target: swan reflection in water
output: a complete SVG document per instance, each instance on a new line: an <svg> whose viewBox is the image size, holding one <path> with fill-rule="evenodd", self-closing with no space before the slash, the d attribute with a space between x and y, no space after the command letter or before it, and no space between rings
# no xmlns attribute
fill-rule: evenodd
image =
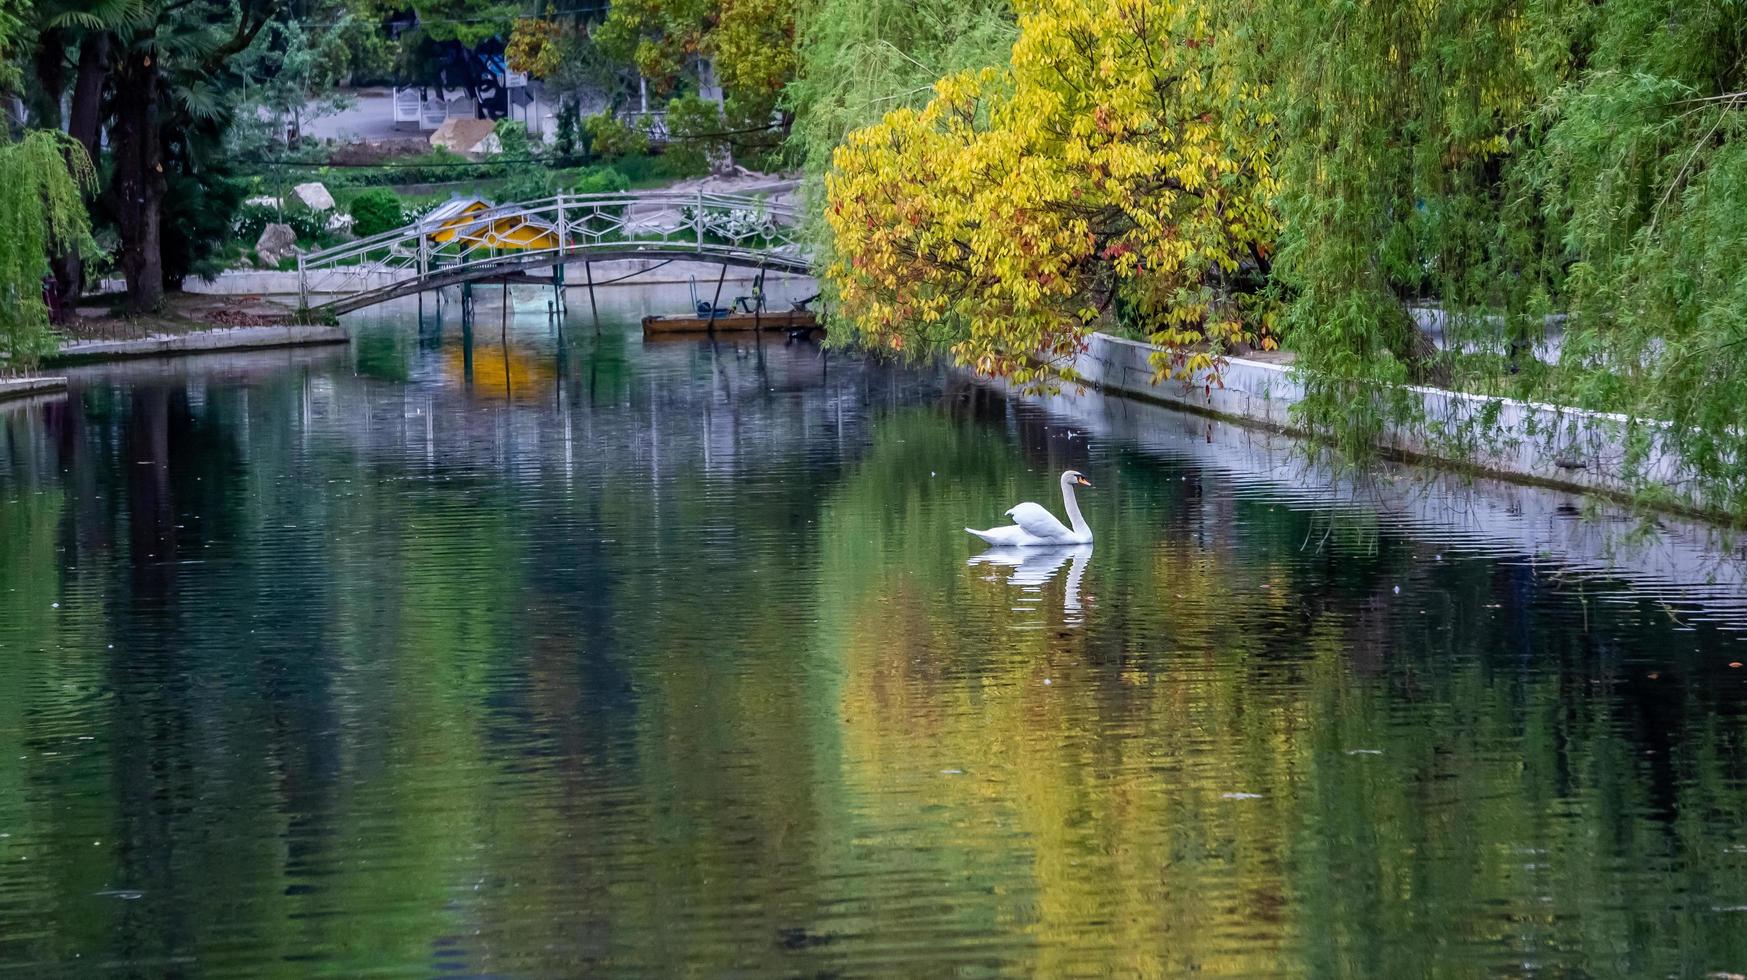
<svg viewBox="0 0 1747 980"><path fill-rule="evenodd" d="M1053 580L1064 565L1068 565L1063 596L1063 613L1067 621L1078 624L1083 618L1081 585L1085 570L1093 550L1092 544L1052 547L994 547L970 558L967 564L974 566L983 564L1013 569L1006 580L1009 585L1017 586L1026 593L1041 594L1045 586Z"/></svg>

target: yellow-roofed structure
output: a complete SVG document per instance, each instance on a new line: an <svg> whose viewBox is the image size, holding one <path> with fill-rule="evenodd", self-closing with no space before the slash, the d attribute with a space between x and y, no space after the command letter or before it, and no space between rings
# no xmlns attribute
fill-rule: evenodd
<svg viewBox="0 0 1747 980"><path fill-rule="evenodd" d="M444 244L456 242L474 243L501 250L532 250L557 248L559 232L553 223L529 215L514 205L501 207L479 198L456 198L436 208L421 219L420 227L433 242Z"/></svg>

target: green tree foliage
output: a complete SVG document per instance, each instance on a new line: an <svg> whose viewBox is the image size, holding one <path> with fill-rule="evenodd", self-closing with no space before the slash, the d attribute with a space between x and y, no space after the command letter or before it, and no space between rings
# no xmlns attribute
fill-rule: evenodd
<svg viewBox="0 0 1747 980"><path fill-rule="evenodd" d="M226 243L222 233L242 196L240 187L224 188L231 171L222 145L237 111L235 60L249 50L278 11L278 0L246 0L236 3L148 0L139 17L116 32L108 84L112 92L110 128L112 177L106 194L120 237L120 264L128 285L129 305L136 313L158 309L166 286L175 287L186 275L206 275L215 270L209 260ZM179 237L164 216L199 211L195 233Z"/></svg>
<svg viewBox="0 0 1747 980"><path fill-rule="evenodd" d="M1583 404L1671 422L1670 441L1701 474L1714 501L1738 513L1747 512L1747 332L1747 10L1736 0L1614 2L1595 9L1573 1L1546 30L1574 53L1543 101L1544 134L1524 155L1524 202L1540 206L1517 220L1541 222L1568 263L1557 299L1570 316L1563 363L1573 369L1553 392Z"/></svg>
<svg viewBox="0 0 1747 980"><path fill-rule="evenodd" d="M936 79L962 71L1006 63L1018 29L1008 0L812 0L798 9L799 62L795 81L786 89L784 98L794 114L788 150L802 165L809 208L808 236L821 267L835 255L835 239L824 221L824 177L831 167L832 155L853 130L878 122L889 111L903 107L921 108L932 96Z"/></svg>
<svg viewBox="0 0 1747 980"><path fill-rule="evenodd" d="M1704 498L1720 509L1747 513L1747 330L1747 147L1747 15L1737 0L1430 0L1386 0L1360 5L1257 0L1197 2L1210 34L1269 112L1279 237L1246 271L1264 277L1308 393L1297 420L1353 457L1372 452L1386 426L1419 424L1405 384L1425 383L1620 412L1682 455ZM969 4L892 8L821 0L800 13L801 69L787 96L797 115L794 142L814 180L829 170L831 151L896 107L918 105L955 66L1008 63L1006 13ZM839 237L820 233L820 260L831 262ZM1443 332L1441 348L1423 327L1435 321ZM1562 326L1562 354L1548 339Z"/></svg>
<svg viewBox="0 0 1747 980"><path fill-rule="evenodd" d="M23 74L16 63L14 46L25 33L24 15L31 9L29 3L21 3L14 5L0 5L0 92L16 92Z"/></svg>
<svg viewBox="0 0 1747 980"><path fill-rule="evenodd" d="M360 9L361 4L353 3L339 10L332 26L320 28L321 42L316 46L319 77L337 83L343 80L352 85L386 84L398 81L393 72L399 58L400 44L383 31L377 18Z"/></svg>
<svg viewBox="0 0 1747 980"><path fill-rule="evenodd" d="M945 346L960 363L1023 383L1039 379L1039 359L1065 374L1091 326L1116 304L1129 311L1169 353L1167 369L1192 375L1208 368L1235 342L1263 340L1245 269L1260 261L1275 233L1269 160L1273 130L1254 89L1243 84L1201 12L1166 0L1031 0L1025 4L1010 69L960 73L940 80L922 111L901 108L849 137L827 182L829 220L841 255L825 270L856 330L896 349Z"/></svg>
<svg viewBox="0 0 1747 980"><path fill-rule="evenodd" d="M1387 395L1413 379L1614 411L1662 424L1716 505L1747 510L1747 435L1740 406L1747 403L1747 362L1733 355L1747 320L1747 281L1739 258L1747 244L1742 202L1747 182L1747 16L1734 0L1506 3L1487 0L1381 3L1359 8L1259 0L1227 8L1227 26L1254 55L1252 72L1272 83L1281 126L1282 238L1275 274L1310 397L1300 410L1303 423L1355 454L1370 448L1385 420L1412 422L1409 402ZM1425 302L1441 307L1448 350L1437 354L1415 328L1407 308ZM1553 314L1563 314L1563 352L1551 366L1533 358Z"/></svg>
<svg viewBox="0 0 1747 980"><path fill-rule="evenodd" d="M583 128L588 137L591 151L601 157L612 158L644 153L648 151L648 137L642 130L632 128L608 111L590 116L583 120Z"/></svg>
<svg viewBox="0 0 1747 980"><path fill-rule="evenodd" d="M397 228L405 223L405 216L400 197L394 192L386 188L373 188L361 192L351 203L349 212L354 219L353 232L362 237L367 237Z"/></svg>
<svg viewBox="0 0 1747 980"><path fill-rule="evenodd" d="M553 193L553 175L522 121L502 118L496 125L495 131L500 147L499 157L507 171L498 196L503 201L525 201L545 197Z"/></svg>
<svg viewBox="0 0 1747 980"><path fill-rule="evenodd" d="M570 96L562 100L557 117L554 144L554 152L561 159L570 159L577 155L580 148L581 122L579 110L576 100Z"/></svg>
<svg viewBox="0 0 1747 980"><path fill-rule="evenodd" d="M249 182L224 161L216 160L210 165L187 166L179 163L167 170L165 202L161 232L164 283L167 289L180 290L189 278L211 280L227 268L243 247L254 245L255 238L237 242L231 234L236 215L249 192ZM222 154L222 142L213 139L203 147L217 157Z"/></svg>
<svg viewBox="0 0 1747 980"><path fill-rule="evenodd" d="M593 39L605 55L620 62L632 64L650 84L656 95L666 96L676 94L683 81L693 69L704 44L704 36L717 17L715 0L623 0L611 5L607 18L592 33Z"/></svg>
<svg viewBox="0 0 1747 980"><path fill-rule="evenodd" d="M1304 415L1355 454L1374 446L1386 415L1403 413L1412 402L1387 396L1409 381L1449 382L1449 367L1409 315L1409 303L1437 298L1459 307L1496 301L1508 283L1498 277L1497 202L1482 206L1478 198L1492 194L1508 124L1519 122L1526 107L1526 68L1514 57L1524 29L1519 5L1488 0L1384 0L1361 8L1258 0L1226 9L1222 25L1234 51L1249 53L1249 75L1270 83L1281 134L1278 152L1283 230L1273 272L1288 312L1287 328L1308 384Z"/></svg>
<svg viewBox="0 0 1747 980"><path fill-rule="evenodd" d="M579 173L571 188L575 193L586 194L609 193L620 193L629 189L629 179L614 167L598 166L585 169Z"/></svg>
<svg viewBox="0 0 1747 980"><path fill-rule="evenodd" d="M696 96L682 96L671 100L667 106L666 120L668 139L664 153L676 173L700 174L708 171L712 160L726 152L729 143L723 134L725 127L721 106L713 101Z"/></svg>
<svg viewBox="0 0 1747 980"><path fill-rule="evenodd" d="M26 29L34 33L33 119L44 128L62 128L91 156L96 156L100 133L107 136L102 172L106 178L98 216L115 222L119 264L128 284L129 304L138 313L158 307L166 284L174 285L185 275L211 271L210 258L226 247L231 212L242 192L231 180L223 140L237 109L235 64L277 12L279 0L54 0L35 9ZM82 275L79 256L69 253L56 257L55 274L62 297L76 297Z"/></svg>
<svg viewBox="0 0 1747 980"><path fill-rule="evenodd" d="M568 94L573 98L585 93L614 107L627 106L638 94L638 77L634 64L608 55L589 32L599 29L576 23L560 30L523 22L531 26L518 28L507 53L518 70L540 71L550 90ZM537 24L545 25L553 19L547 18Z"/></svg>
<svg viewBox="0 0 1747 980"><path fill-rule="evenodd" d="M905 106L919 108L931 98L935 80L965 70L1006 64L1017 33L1012 7L1007 0L809 0L798 12L798 75L784 95L795 114L791 140L815 189L830 166L832 153L852 130L875 123L891 110Z"/></svg>
<svg viewBox="0 0 1747 980"><path fill-rule="evenodd" d="M516 19L522 12L522 4L495 0L361 0L357 11L375 22L410 8L417 15L418 27L402 36L402 49L416 48L421 40L444 41L454 40L470 47L495 36L509 37Z"/></svg>
<svg viewBox="0 0 1747 980"><path fill-rule="evenodd" d="M0 373L31 366L38 357L54 348L42 289L50 255L76 247L91 248L84 195L95 187L94 173L82 147L57 131L32 131L16 142L0 142L0 212L8 216L0 226Z"/></svg>
<svg viewBox="0 0 1747 980"><path fill-rule="evenodd" d="M505 54L508 65L514 70L527 73L536 78L545 79L553 77L570 54L570 49L577 41L578 31L556 18L524 18L517 21L513 27Z"/></svg>
<svg viewBox="0 0 1747 980"><path fill-rule="evenodd" d="M781 92L794 76L797 63L794 6L777 0L624 0L610 7L606 20L591 33L600 52L612 59L633 65L662 98L691 93L701 80L703 60L708 59L723 93L726 126L719 140L731 153L756 165L768 165L781 142L780 131L788 122L777 113ZM680 152L709 154L710 147L688 147Z"/></svg>
<svg viewBox="0 0 1747 980"><path fill-rule="evenodd" d="M239 82L231 96L238 108L228 137L246 156L260 156L273 146L296 143L306 122L347 108L349 100L335 91L350 63L344 35L334 31L310 32L297 20L282 16L271 23L248 49L230 62Z"/></svg>

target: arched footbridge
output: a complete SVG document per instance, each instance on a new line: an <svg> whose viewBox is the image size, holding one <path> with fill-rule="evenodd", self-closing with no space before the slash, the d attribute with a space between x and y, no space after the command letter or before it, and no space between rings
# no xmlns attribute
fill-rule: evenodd
<svg viewBox="0 0 1747 980"><path fill-rule="evenodd" d="M306 313L317 317L343 314L402 296L552 267L555 282L561 282L561 264L570 259L685 259L804 274L812 270L799 236L799 214L794 207L744 195L657 192L649 193L565 194L533 201L499 205L464 199L446 203L409 226L299 256L300 305Z"/></svg>

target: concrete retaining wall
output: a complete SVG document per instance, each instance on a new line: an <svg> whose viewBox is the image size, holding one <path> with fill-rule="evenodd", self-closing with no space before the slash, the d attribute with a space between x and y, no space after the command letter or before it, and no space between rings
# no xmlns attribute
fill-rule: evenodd
<svg viewBox="0 0 1747 980"><path fill-rule="evenodd" d="M65 345L58 353L44 361L59 363L161 356L218 351L243 350L323 344L341 344L349 342L349 334L339 327L294 325L229 328L115 341L83 341Z"/></svg>
<svg viewBox="0 0 1747 980"><path fill-rule="evenodd" d="M67 384L66 377L29 377L10 379L0 378L0 401L9 401L57 394L65 391Z"/></svg>
<svg viewBox="0 0 1747 980"><path fill-rule="evenodd" d="M1423 387L1405 388L1421 418L1388 426L1383 449L1571 488L1626 494L1648 482L1664 487L1680 505L1702 510L1707 503L1692 490L1684 462L1663 447L1662 431L1644 423L1640 436L1646 447L1634 464L1627 447L1632 422L1623 416L1503 398L1492 398ZM1072 365L1084 380L1104 390L1285 430L1296 429L1289 410L1305 396L1290 366L1240 358L1229 359L1216 386L1207 379L1153 381L1153 345L1096 333Z"/></svg>
<svg viewBox="0 0 1747 980"><path fill-rule="evenodd" d="M1299 439L1251 424L1238 425L1196 416L1123 397L1065 393L1035 399L1054 417L1074 430L1129 445L1148 455L1189 461L1206 472L1227 474L1234 487L1260 486L1289 505L1329 513L1331 522L1350 512L1359 528L1387 527L1428 544L1426 555L1443 548L1521 557L1524 561L1551 561L1567 569L1608 578L1624 578L1667 601L1696 602L1715 618L1747 626L1747 562L1740 560L1742 537L1704 522L1664 515L1648 526L1626 511L1601 502L1593 515L1577 492L1385 463L1357 474L1305 453Z"/></svg>

